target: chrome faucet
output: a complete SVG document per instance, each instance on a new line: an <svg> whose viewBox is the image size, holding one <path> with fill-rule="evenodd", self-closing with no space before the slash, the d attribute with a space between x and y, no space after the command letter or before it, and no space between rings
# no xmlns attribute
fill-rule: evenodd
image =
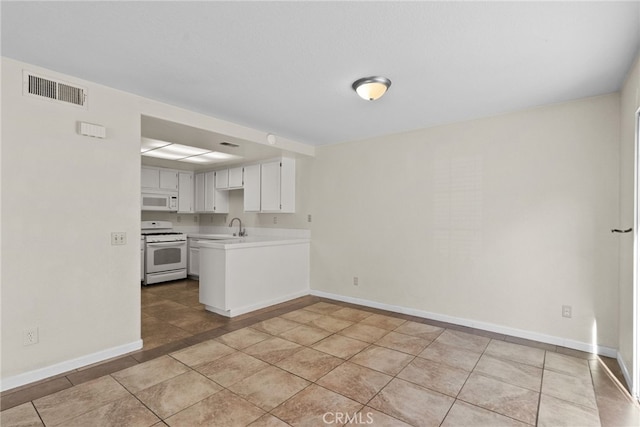
<svg viewBox="0 0 640 427"><path fill-rule="evenodd" d="M242 223L239 217L234 217L229 224L229 227L232 227L234 221L238 219L239 225L238 231L237 235L241 237L246 235L245 229L244 231L242 228ZM236 233L234 233L234 236L236 236Z"/></svg>

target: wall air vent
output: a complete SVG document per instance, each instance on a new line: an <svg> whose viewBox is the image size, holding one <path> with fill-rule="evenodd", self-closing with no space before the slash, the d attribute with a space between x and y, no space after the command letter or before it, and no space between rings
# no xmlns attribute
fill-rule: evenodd
<svg viewBox="0 0 640 427"><path fill-rule="evenodd" d="M72 85L65 82L58 81L43 77L30 72L24 71L23 76L23 95L38 97L41 99L48 99L55 102L75 105L86 109L87 97L87 92L85 88Z"/></svg>
<svg viewBox="0 0 640 427"><path fill-rule="evenodd" d="M240 146L237 144L224 141L225 142L221 142L220 145L236 148Z"/></svg>

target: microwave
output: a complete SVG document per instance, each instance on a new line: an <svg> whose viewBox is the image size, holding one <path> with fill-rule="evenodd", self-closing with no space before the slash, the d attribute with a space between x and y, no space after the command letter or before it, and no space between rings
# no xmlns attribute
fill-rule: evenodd
<svg viewBox="0 0 640 427"><path fill-rule="evenodd" d="M141 211L169 211L176 212L178 209L178 192L142 192L141 197Z"/></svg>

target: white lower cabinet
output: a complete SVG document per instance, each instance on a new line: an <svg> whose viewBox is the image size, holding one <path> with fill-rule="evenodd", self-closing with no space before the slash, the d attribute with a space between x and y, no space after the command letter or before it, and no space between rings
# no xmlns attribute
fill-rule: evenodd
<svg viewBox="0 0 640 427"><path fill-rule="evenodd" d="M203 242L200 248L200 285L199 300L204 305L206 310L228 317L233 317L305 295L309 294L309 257L310 245L308 241L294 243L289 241L281 244L265 244L260 246L240 244L214 245Z"/></svg>
<svg viewBox="0 0 640 427"><path fill-rule="evenodd" d="M200 258L199 257L200 249L195 240L190 238L189 241L188 267L187 268L189 276L199 276L200 272L199 271Z"/></svg>

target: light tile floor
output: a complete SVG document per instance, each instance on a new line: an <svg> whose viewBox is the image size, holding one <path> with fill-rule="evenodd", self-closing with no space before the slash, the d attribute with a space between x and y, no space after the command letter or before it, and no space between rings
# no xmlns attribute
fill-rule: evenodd
<svg viewBox="0 0 640 427"><path fill-rule="evenodd" d="M426 426L563 426L640 426L640 410L617 384L601 358L495 334L309 297L229 321L203 311L192 295L198 291L193 282L143 289L143 335L146 347L140 352L83 370L75 371L28 388L33 398L20 404L20 390L2 394L1 426L235 426L319 426L323 425Z"/></svg>

